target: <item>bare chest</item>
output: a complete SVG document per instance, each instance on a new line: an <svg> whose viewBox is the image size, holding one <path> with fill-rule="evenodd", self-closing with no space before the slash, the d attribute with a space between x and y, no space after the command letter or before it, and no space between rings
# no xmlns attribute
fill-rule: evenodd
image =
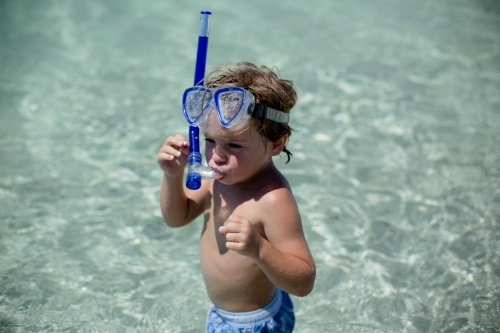
<svg viewBox="0 0 500 333"><path fill-rule="evenodd" d="M261 236L265 237L264 230L262 224L262 210L257 199L248 195L226 191L221 193L214 192L206 206L208 208L205 212L205 223L212 224L213 228L216 230L226 222L231 215L236 215L248 220L261 235Z"/></svg>

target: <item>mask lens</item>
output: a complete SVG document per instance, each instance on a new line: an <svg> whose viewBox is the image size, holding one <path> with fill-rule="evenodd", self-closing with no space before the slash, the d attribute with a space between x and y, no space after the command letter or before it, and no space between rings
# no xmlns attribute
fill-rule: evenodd
<svg viewBox="0 0 500 333"><path fill-rule="evenodd" d="M238 115L241 110L243 104L244 96L243 91L235 90L231 90L227 91L222 91L217 94L217 105L219 110L219 114L221 118L221 120L227 124L231 122Z"/></svg>
<svg viewBox="0 0 500 333"><path fill-rule="evenodd" d="M199 119L210 103L211 99L210 91L202 88L194 89L185 92L184 97L184 108L186 117L189 122L192 123Z"/></svg>

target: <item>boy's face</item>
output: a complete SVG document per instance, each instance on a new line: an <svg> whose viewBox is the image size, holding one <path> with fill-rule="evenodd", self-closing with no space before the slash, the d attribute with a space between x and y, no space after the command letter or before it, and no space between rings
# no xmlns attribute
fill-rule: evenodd
<svg viewBox="0 0 500 333"><path fill-rule="evenodd" d="M248 124L244 128L240 128L235 130L228 130L221 126L216 116L212 113L208 120L208 125L204 131L205 141L205 154L208 165L224 176L219 181L228 185L246 181L250 179L267 166L271 158L269 151L260 136L254 128Z"/></svg>

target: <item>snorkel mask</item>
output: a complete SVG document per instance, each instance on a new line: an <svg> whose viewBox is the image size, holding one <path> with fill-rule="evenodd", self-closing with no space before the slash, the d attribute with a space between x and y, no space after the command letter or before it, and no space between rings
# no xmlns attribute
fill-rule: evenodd
<svg viewBox="0 0 500 333"><path fill-rule="evenodd" d="M282 123L288 123L289 118L289 114L278 110L273 109L263 104L255 103L255 98L251 92L242 88L233 86L227 86L215 88L209 88L197 86L185 90L182 101L184 116L190 126L197 126L203 129L207 126L207 119L212 112L215 112L220 123L225 129L235 128L246 125L251 117L258 118L263 118Z"/></svg>

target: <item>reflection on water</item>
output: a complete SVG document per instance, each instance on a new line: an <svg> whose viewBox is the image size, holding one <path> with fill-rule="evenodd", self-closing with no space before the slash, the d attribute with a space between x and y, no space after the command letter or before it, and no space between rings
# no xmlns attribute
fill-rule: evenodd
<svg viewBox="0 0 500 333"><path fill-rule="evenodd" d="M299 103L292 113L292 124L296 129L289 146L294 156L288 165L278 158L277 163L291 182L303 216L305 230L319 270L314 292L304 299L292 298L297 309L297 332L498 332L500 312L500 230L500 68L499 6L494 1L413 1L303 2L284 5L262 1L206 4L200 1L169 3L158 1L93 1L66 3L47 1L2 1L0 11L0 330L15 332L76 331L86 332L200 332L209 305L199 270L197 245L201 221L178 230L167 229L161 219L157 202L160 174L154 154L168 134L188 132L179 107L180 94L192 81L199 10L213 10L208 66L223 62L243 60L279 67L283 77L293 79L301 93Z"/></svg>

